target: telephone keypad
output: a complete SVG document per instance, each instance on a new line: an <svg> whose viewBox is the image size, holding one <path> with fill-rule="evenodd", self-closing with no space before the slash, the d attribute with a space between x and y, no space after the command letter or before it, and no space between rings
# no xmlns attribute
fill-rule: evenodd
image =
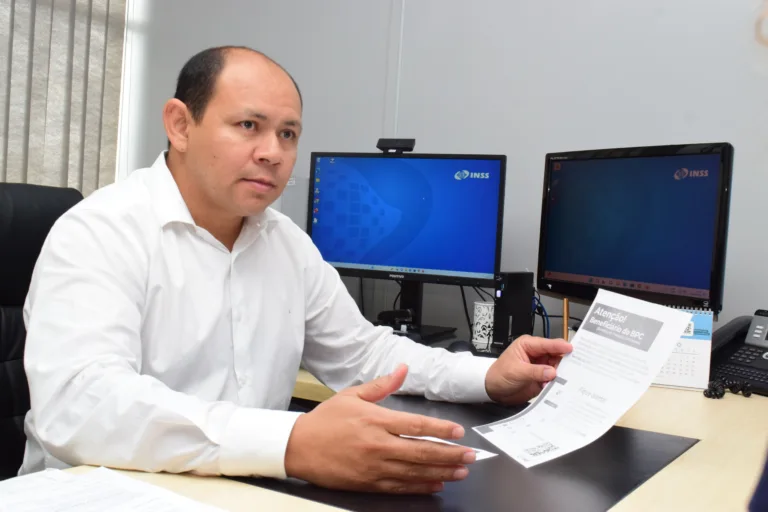
<svg viewBox="0 0 768 512"><path fill-rule="evenodd" d="M764 384L762 385L768 384L768 374L764 371L752 369L746 367L728 364L718 367L717 372L720 376L735 376L740 378L758 382Z"/></svg>
<svg viewBox="0 0 768 512"><path fill-rule="evenodd" d="M730 358L731 361L745 363L750 363L754 361L758 358L762 357L764 350L758 347L744 345L737 350Z"/></svg>

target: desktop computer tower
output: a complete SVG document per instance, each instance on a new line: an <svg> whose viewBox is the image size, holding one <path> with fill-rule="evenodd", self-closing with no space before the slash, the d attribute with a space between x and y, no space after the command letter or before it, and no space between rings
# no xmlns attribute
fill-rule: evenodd
<svg viewBox="0 0 768 512"><path fill-rule="evenodd" d="M495 275L493 337L492 346L494 350L502 350L508 346L511 341L524 334L532 334L533 328L533 311L534 281L533 272L503 272Z"/></svg>

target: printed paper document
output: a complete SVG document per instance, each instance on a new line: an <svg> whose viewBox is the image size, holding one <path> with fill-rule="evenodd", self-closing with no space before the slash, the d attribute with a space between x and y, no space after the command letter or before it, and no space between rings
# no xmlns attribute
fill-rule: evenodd
<svg viewBox="0 0 768 512"><path fill-rule="evenodd" d="M420 439L434 442L453 445L457 445L457 443L452 442L438 438L433 437L429 436L411 436L401 435L401 437L416 439ZM467 447L473 449L475 453L476 457L476 461L482 460L496 456L498 454L477 448Z"/></svg>
<svg viewBox="0 0 768 512"><path fill-rule="evenodd" d="M547 385L533 403L520 413L509 418L473 428L479 433L526 468L560 457L588 445L606 433L649 387L692 318L690 313L650 303L600 289L580 328L572 340L573 352L564 357L558 366L556 379Z"/></svg>
<svg viewBox="0 0 768 512"><path fill-rule="evenodd" d="M98 468L82 475L74 475L58 470L47 470L0 482L0 512L107 512L224 512L220 509L202 504L164 489L129 477L105 468Z"/></svg>

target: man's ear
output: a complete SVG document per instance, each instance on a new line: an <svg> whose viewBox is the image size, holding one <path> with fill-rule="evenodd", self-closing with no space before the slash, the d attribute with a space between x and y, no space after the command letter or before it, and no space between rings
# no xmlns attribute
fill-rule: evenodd
<svg viewBox="0 0 768 512"><path fill-rule="evenodd" d="M179 152L186 152L190 125L192 121L189 111L185 104L176 98L172 98L166 102L163 111L163 121L166 133L171 146Z"/></svg>

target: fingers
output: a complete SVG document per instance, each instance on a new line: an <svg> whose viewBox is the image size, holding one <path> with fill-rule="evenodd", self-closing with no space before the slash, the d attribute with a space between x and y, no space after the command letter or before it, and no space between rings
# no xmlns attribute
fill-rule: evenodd
<svg viewBox="0 0 768 512"><path fill-rule="evenodd" d="M390 434L418 437L429 436L444 439L461 439L464 435L464 430L462 426L453 422L421 415L387 410L384 421L383 426Z"/></svg>
<svg viewBox="0 0 768 512"><path fill-rule="evenodd" d="M519 340L524 342L524 348L529 357L533 358L552 355L557 356L562 356L569 353L573 350L573 345L562 339L552 339L533 337L528 336Z"/></svg>
<svg viewBox="0 0 768 512"><path fill-rule="evenodd" d="M524 374L523 376L530 380L538 382L548 382L552 380L556 377L556 371L553 366L532 364L530 365L526 365L519 370Z"/></svg>
<svg viewBox="0 0 768 512"><path fill-rule="evenodd" d="M560 356L549 356L544 364L546 364L555 368L557 368L560 363L562 359Z"/></svg>
<svg viewBox="0 0 768 512"><path fill-rule="evenodd" d="M394 479L386 479L376 482L375 491L397 494L429 494L442 491L444 487L443 483L439 482L427 482L423 483L417 482L410 482Z"/></svg>
<svg viewBox="0 0 768 512"><path fill-rule="evenodd" d="M413 482L426 483L459 481L467 477L469 472L465 466L455 465L444 466L436 465L428 465L395 461L387 461L382 468L382 473L385 477L409 483Z"/></svg>
<svg viewBox="0 0 768 512"><path fill-rule="evenodd" d="M424 440L400 438L394 441L384 457L403 462L423 464L460 465L473 463L476 459L476 454L474 450L463 446L447 444Z"/></svg>
<svg viewBox="0 0 768 512"><path fill-rule="evenodd" d="M407 375L408 369L407 365L401 364L391 374L380 377L374 380L352 388L359 398L369 402L377 402L382 400L398 390L403 384Z"/></svg>

